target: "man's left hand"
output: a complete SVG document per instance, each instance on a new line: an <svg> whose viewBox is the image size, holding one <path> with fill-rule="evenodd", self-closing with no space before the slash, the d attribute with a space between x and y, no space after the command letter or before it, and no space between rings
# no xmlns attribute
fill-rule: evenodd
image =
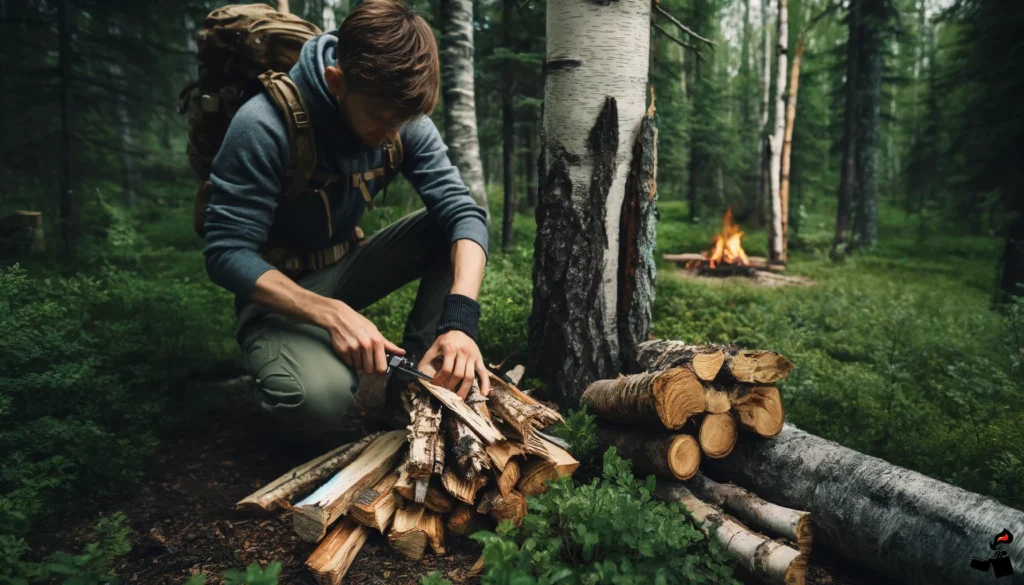
<svg viewBox="0 0 1024 585"><path fill-rule="evenodd" d="M481 393L486 397L489 393L489 384L488 373L478 346L471 337L457 329L439 335L417 366L418 370L433 376L433 383L457 393L460 398L465 399L470 391L475 377L479 376ZM444 361L438 370L435 361L440 359Z"/></svg>

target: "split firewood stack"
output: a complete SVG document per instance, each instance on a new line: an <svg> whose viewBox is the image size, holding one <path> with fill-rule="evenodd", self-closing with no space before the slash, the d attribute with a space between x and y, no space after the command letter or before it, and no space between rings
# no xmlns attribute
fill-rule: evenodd
<svg viewBox="0 0 1024 585"><path fill-rule="evenodd" d="M428 548L435 554L445 554L445 535L467 535L506 519L519 524L528 511L525 497L545 492L549 480L574 473L579 462L541 430L563 420L560 414L516 388L518 381L511 372L512 383L491 374L489 398L484 399L475 386L465 401L447 389L420 380L410 385L407 394L411 423L406 429L373 434L358 442L345 445L292 470L236 504L238 510L261 512L291 511L295 532L302 540L319 544L306 563L321 585L338 584L373 530L385 536L394 550L410 558L421 558Z"/></svg>
<svg viewBox="0 0 1024 585"><path fill-rule="evenodd" d="M768 583L803 584L811 545L809 513L773 505L735 486L718 484L699 473L701 458L720 459L729 456L738 440L770 439L783 431L784 409L776 383L790 374L794 364L776 352L715 345L693 345L671 340L651 340L637 346L635 356L640 373L592 382L580 400L599 421L597 435L604 447L615 446L620 455L631 460L638 474L653 474L670 482L659 482L658 494L665 499L681 503L699 520L708 536L718 540L747 565L748 570ZM746 522L774 536L762 536L741 523ZM782 545L776 537L790 541Z"/></svg>

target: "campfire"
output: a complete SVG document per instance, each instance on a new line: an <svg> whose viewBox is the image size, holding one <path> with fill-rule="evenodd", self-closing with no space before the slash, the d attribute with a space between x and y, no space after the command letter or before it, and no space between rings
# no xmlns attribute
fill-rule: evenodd
<svg viewBox="0 0 1024 585"><path fill-rule="evenodd" d="M675 262L687 270L706 276L747 276L752 277L763 271L781 271L782 267L769 264L766 258L748 256L741 243L744 233L734 221L732 211L728 208L723 218L721 231L713 236L711 240L712 248L701 253L673 254L665 254L663 259Z"/></svg>

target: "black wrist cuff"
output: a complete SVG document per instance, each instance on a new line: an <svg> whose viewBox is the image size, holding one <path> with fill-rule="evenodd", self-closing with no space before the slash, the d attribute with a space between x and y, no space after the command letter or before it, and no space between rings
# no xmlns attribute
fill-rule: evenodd
<svg viewBox="0 0 1024 585"><path fill-rule="evenodd" d="M454 330L462 331L475 341L477 340L477 327L481 312L480 304L472 298L458 294L449 294L445 299L436 333L438 335Z"/></svg>

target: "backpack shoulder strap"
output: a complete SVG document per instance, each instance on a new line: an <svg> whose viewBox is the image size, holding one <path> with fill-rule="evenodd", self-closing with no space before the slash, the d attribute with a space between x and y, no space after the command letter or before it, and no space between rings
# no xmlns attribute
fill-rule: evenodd
<svg viewBox="0 0 1024 585"><path fill-rule="evenodd" d="M391 177L398 173L400 167L403 161L404 151L400 133L396 137L395 141L386 143L383 148L383 162L386 176Z"/></svg>
<svg viewBox="0 0 1024 585"><path fill-rule="evenodd" d="M268 71L259 76L260 81L283 116L285 120L290 147L290 158L282 191L281 198L286 201L294 200L308 184L316 165L317 156L313 131L308 114L300 93L292 80L285 73Z"/></svg>

